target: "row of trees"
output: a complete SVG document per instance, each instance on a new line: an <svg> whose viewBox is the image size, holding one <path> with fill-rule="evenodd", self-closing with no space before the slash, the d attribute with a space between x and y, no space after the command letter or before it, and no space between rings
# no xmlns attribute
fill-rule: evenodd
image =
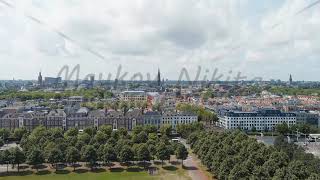
<svg viewBox="0 0 320 180"><path fill-rule="evenodd" d="M320 91L319 88L312 88L290 87L274 86L272 87L268 90L272 93L280 95L320 95Z"/></svg>
<svg viewBox="0 0 320 180"><path fill-rule="evenodd" d="M297 124L289 126L285 123L281 124L279 124L275 127L275 131L282 135L289 134L295 134L296 132L297 131L301 133L307 134L314 133L318 133L319 131L319 129L310 125L306 124Z"/></svg>
<svg viewBox="0 0 320 180"><path fill-rule="evenodd" d="M56 128L52 129L46 129L41 126L35 129L30 133L26 133L22 138L20 144L22 149L14 148L1 152L0 157L0 163L7 164L18 165L22 163L26 163L36 168L43 163L48 163L57 168L57 164L61 163L68 164L74 167L77 162L85 162L89 167L93 168L97 165L111 165L111 162L120 162L129 164L136 161L143 162L144 165L146 161L157 159L163 162L170 159L170 155L176 155L177 158L183 160L187 158L188 152L183 144L171 142L166 134L170 128L162 128L162 135L158 138L156 126L136 126L130 135L124 128L114 132L110 126L103 126L98 129L90 128L85 129L83 133L79 133L78 129L72 128L65 132L61 129Z"/></svg>
<svg viewBox="0 0 320 180"><path fill-rule="evenodd" d="M6 142L10 140L13 140L20 141L23 136L23 135L27 133L27 129L23 128L19 128L15 129L12 131L9 130L4 128L0 128L0 146L1 146Z"/></svg>
<svg viewBox="0 0 320 180"><path fill-rule="evenodd" d="M292 180L297 179L320 179L320 160L312 155L305 153L303 149L293 144L286 142L284 136L279 136L276 141L274 146L267 146L261 143L259 143L254 139L249 137L240 131L235 131L233 132L225 132L221 133L215 132L195 132L189 135L188 142L191 146L194 152L201 160L204 165L219 179L288 179Z"/></svg>
<svg viewBox="0 0 320 180"><path fill-rule="evenodd" d="M30 100L39 99L43 99L48 100L52 98L57 99L66 98L72 96L82 96L86 99L92 99L96 98L101 99L106 98L113 97L112 93L101 88L95 88L93 89L88 89L74 90L70 90L59 93L54 92L34 91L21 92L17 91L8 91L0 92L0 99L19 99L23 101Z"/></svg>

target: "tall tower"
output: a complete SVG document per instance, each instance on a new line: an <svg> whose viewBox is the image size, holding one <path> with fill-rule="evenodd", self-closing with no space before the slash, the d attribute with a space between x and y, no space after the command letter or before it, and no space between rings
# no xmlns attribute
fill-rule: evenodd
<svg viewBox="0 0 320 180"><path fill-rule="evenodd" d="M291 85L293 81L291 73L289 79L289 84Z"/></svg>
<svg viewBox="0 0 320 180"><path fill-rule="evenodd" d="M161 85L161 78L160 69L158 69L157 80L157 86L160 87Z"/></svg>
<svg viewBox="0 0 320 180"><path fill-rule="evenodd" d="M42 79L43 81L42 76L41 71L40 70L38 77L38 85L41 86L42 86L42 82L43 84Z"/></svg>

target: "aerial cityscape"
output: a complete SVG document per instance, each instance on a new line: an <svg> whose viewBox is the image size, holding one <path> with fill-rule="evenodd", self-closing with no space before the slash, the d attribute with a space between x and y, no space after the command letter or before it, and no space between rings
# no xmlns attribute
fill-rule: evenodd
<svg viewBox="0 0 320 180"><path fill-rule="evenodd" d="M0 66L0 180L40 180L45 179L66 180L105 179L142 180L146 179L187 180L237 180L242 179L269 180L315 180L320 179L320 80L318 74L320 65L319 56L320 48L320 4L320 0L264 1L242 1L238 0L214 1L205 0L121 1L54 1L27 0L23 2L16 0L0 0Z"/></svg>

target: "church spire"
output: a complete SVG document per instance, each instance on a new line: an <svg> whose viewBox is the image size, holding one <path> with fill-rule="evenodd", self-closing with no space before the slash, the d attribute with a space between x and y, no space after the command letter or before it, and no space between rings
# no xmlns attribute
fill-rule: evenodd
<svg viewBox="0 0 320 180"><path fill-rule="evenodd" d="M162 86L161 85L161 78L160 69L158 68L157 82L158 87Z"/></svg>

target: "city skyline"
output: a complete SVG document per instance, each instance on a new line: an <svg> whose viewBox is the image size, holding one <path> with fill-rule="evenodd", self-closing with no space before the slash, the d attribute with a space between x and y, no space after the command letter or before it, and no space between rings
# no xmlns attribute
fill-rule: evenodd
<svg viewBox="0 0 320 180"><path fill-rule="evenodd" d="M289 74L293 75L294 80L320 81L319 77L315 76L320 66L318 51L320 46L320 37L316 34L320 28L320 10L319 1L314 0L302 1L280 1L254 2L234 0L226 1L163 1L159 2L137 1L124 2L104 1L87 2L83 1L63 1L47 2L36 0L29 0L22 3L14 0L0 2L0 11L1 25L0 36L3 42L0 46L0 66L4 67L0 73L0 79L4 80L19 79L36 79L36 74L40 69L48 76L56 76L60 69L66 65L72 67L81 64L81 77L91 73L104 73L105 78L110 73L115 74L119 65L132 74L139 72L156 76L157 68L161 69L165 79L178 80L181 68L186 68L192 77L196 76L198 66L202 67L202 78L205 74L205 69L209 70L211 75L216 68L226 76L231 70L234 77L239 72L248 77L261 77L265 80L275 79L288 80Z"/></svg>

